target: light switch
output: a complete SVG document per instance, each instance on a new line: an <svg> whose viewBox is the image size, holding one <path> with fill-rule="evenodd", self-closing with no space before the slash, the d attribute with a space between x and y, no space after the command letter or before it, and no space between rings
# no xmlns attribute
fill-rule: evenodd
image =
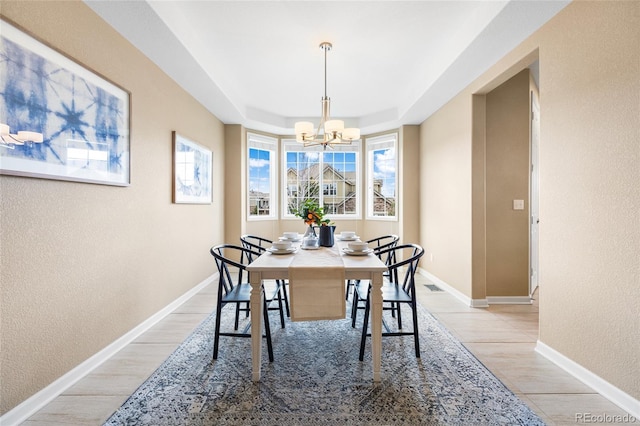
<svg viewBox="0 0 640 426"><path fill-rule="evenodd" d="M524 210L524 200L513 200L513 210Z"/></svg>

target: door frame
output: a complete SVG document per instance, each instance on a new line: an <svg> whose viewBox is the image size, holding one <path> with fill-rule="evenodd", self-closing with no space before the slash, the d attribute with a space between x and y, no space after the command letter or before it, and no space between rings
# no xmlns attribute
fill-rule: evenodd
<svg viewBox="0 0 640 426"><path fill-rule="evenodd" d="M540 184L539 177L539 153L540 131L540 107L537 93L531 90L531 117L530 136L531 156L530 193L530 261L530 268L529 291L531 297L539 286L539 190Z"/></svg>

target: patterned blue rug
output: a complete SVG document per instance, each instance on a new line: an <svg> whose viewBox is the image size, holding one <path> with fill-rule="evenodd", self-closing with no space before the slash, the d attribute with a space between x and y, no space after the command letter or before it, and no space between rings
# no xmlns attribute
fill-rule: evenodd
<svg viewBox="0 0 640 426"><path fill-rule="evenodd" d="M264 341L262 377L258 385L251 382L251 356L250 339L222 337L218 360L212 361L213 334L215 314L210 315L122 406L107 420L106 425L343 425L545 425L538 417L494 376L430 314L420 307L418 314L420 326L421 359L415 358L412 337L383 337L382 381L376 385L372 380L370 342L368 338L364 363L358 360L360 328L353 329L349 320L286 323L286 328L281 330L277 316L272 314L271 319L275 361L268 363ZM232 307L223 312L223 327L230 331L233 317ZM410 311L405 311L403 317L410 321Z"/></svg>

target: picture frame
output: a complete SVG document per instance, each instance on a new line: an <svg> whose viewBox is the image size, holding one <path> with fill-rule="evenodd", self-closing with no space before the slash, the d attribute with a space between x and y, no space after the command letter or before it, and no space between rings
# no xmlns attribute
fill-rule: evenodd
<svg viewBox="0 0 640 426"><path fill-rule="evenodd" d="M173 202L180 204L212 204L212 161L213 155L212 151L182 136L175 131L172 132L173 155Z"/></svg>
<svg viewBox="0 0 640 426"><path fill-rule="evenodd" d="M130 186L130 93L124 89L25 32L3 18L0 22L0 96L0 122L9 126L12 133L27 131L42 133L43 143L27 142L23 145L13 144L9 137L0 144L0 174L120 186Z"/></svg>

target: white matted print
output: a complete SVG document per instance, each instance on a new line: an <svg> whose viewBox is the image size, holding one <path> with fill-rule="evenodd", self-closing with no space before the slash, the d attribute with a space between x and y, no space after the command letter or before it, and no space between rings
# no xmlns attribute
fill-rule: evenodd
<svg viewBox="0 0 640 426"><path fill-rule="evenodd" d="M212 203L212 152L196 143L185 138L174 131L173 136L173 203L208 204Z"/></svg>
<svg viewBox="0 0 640 426"><path fill-rule="evenodd" d="M31 131L43 134L43 143L28 142L23 144L5 143L0 145L0 174L85 182L111 185L126 186L130 184L130 97L129 93L71 59L32 37L4 20L0 20L0 122L9 126L13 134L19 131Z"/></svg>

